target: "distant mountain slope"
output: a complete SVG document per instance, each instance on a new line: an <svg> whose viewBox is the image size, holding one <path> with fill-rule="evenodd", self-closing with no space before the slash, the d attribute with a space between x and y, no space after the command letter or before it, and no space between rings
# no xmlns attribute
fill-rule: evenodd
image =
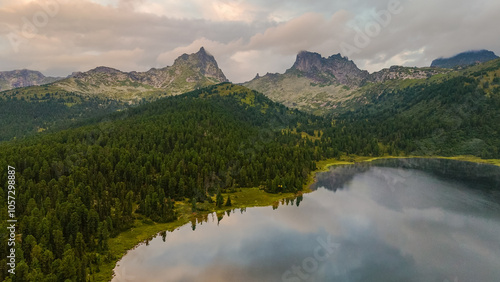
<svg viewBox="0 0 500 282"><path fill-rule="evenodd" d="M173 65L160 69L152 69L146 72L129 72L129 73L106 67L98 67L89 71L75 74L70 78L57 82L53 86L62 90L87 95L96 95L114 99L135 101L144 98L151 98L168 95L176 95L190 91L194 89L227 81L227 79L219 67L214 57L208 53L202 46L198 52L190 55L184 54L176 59Z"/></svg>
<svg viewBox="0 0 500 282"><path fill-rule="evenodd" d="M26 254L17 258L16 281L85 281L92 277L92 281L108 281L112 277L109 269L103 276L104 260L86 258L105 257L108 264L116 261L115 245L108 245L109 239L122 232L156 222L167 222L216 207L215 196L218 192L229 192L250 187L260 187L274 193L302 191L311 170L315 169L315 147L305 143L301 135L281 131L300 122L307 125L314 117L288 109L244 87L222 84L176 97L168 97L109 116L102 122L21 141L0 143L0 166L7 168L8 164L16 169L16 182L21 187L16 192L16 217L21 222L18 235ZM49 253L47 263L55 268L54 272L40 270L44 267L37 258ZM185 211L185 198L194 205L191 213ZM0 183L8 183L7 172L0 175ZM1 213L0 219L5 230L7 213ZM0 280L10 279L7 272L1 271ZM0 201L0 209L7 210L7 201ZM229 194L234 202L244 200ZM8 249L0 253L7 256ZM58 240L50 240L51 236Z"/></svg>
<svg viewBox="0 0 500 282"><path fill-rule="evenodd" d="M4 141L16 138L20 138L42 132L64 129L76 123L81 122L89 118L96 118L124 108L125 104L109 99L103 99L96 97L83 97L74 94L66 93L63 98L54 98L54 96L46 96L30 100L11 98L0 98L0 141Z"/></svg>
<svg viewBox="0 0 500 282"><path fill-rule="evenodd" d="M87 72L75 73L70 77L47 85L26 87L0 92L0 130L0 141L23 137L37 132L60 129L83 120L112 112L130 105L141 103L145 100L153 100L160 97L181 94L199 88L227 81L226 77L219 68L213 56L207 53L203 47L198 52L190 55L184 54L175 60L174 65L160 69L152 69L146 72L124 72L108 67L98 67Z"/></svg>
<svg viewBox="0 0 500 282"><path fill-rule="evenodd" d="M273 100L294 108L317 114L325 114L335 109L339 104L346 100L364 93L364 86L373 83L382 83L393 80L416 79L427 78L440 73L450 72L449 70L434 68L415 68L395 66L370 74L366 70L361 70L351 61L339 54L325 58L317 53L303 51L298 54L295 62L292 67L283 74L267 74L263 76L257 76L252 80L242 84L264 94Z"/></svg>
<svg viewBox="0 0 500 282"><path fill-rule="evenodd" d="M111 99L133 103L139 102L143 99L153 99L163 96L176 95L190 91L194 89L228 81L218 66L214 57L202 47L198 52L190 55L184 54L177 58L173 65L160 69L152 69L146 72L124 72L111 68L101 66L85 72L78 72L65 79L43 86L17 89L13 91L3 92L0 96L23 97L27 98L44 96L58 93L60 97L64 93L73 93L78 95L99 97L105 99Z"/></svg>
<svg viewBox="0 0 500 282"><path fill-rule="evenodd" d="M389 146L387 150L391 154L398 152L420 155L473 155L489 158L498 158L500 154L500 58L492 61L443 76L422 80L406 86L389 87L371 88L364 94L349 100L344 103L343 111L335 117L339 123L354 127L361 128Z"/></svg>
<svg viewBox="0 0 500 282"><path fill-rule="evenodd" d="M486 50L481 50L477 51L470 51L461 53L449 58L440 58L435 60L431 63L431 67L448 68L454 68L460 66L464 66L473 65L478 63L482 63L499 58L494 52Z"/></svg>
<svg viewBox="0 0 500 282"><path fill-rule="evenodd" d="M367 71L360 70L353 62L344 57L339 54L331 56L327 58L323 58L320 54L306 51L303 51L298 54L295 62L291 68L286 73L295 73L299 75L303 75L309 78L318 84L329 85L337 83L349 86L358 86L368 79L369 75Z"/></svg>
<svg viewBox="0 0 500 282"><path fill-rule="evenodd" d="M370 82L381 83L392 80L418 79L424 79L429 78L435 75L449 72L449 70L437 68L432 68L426 67L422 68L397 66L391 66L390 68L386 68L371 74L369 80Z"/></svg>
<svg viewBox="0 0 500 282"><path fill-rule="evenodd" d="M20 70L8 71L0 72L0 91L10 90L11 89L30 86L46 84L54 82L64 78L56 77L46 77L41 72L24 69Z"/></svg>

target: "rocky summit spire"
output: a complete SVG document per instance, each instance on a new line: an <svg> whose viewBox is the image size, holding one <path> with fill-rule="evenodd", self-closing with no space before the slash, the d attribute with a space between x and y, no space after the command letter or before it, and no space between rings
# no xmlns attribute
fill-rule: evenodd
<svg viewBox="0 0 500 282"><path fill-rule="evenodd" d="M314 52L302 51L297 54L295 63L293 64L292 69L294 69L302 71L308 73L316 71L322 68L322 58L320 54Z"/></svg>
<svg viewBox="0 0 500 282"><path fill-rule="evenodd" d="M201 47L197 53L189 54L184 54L176 59L173 66L187 65L200 71L200 73L206 77L211 78L219 82L226 82L228 81L221 69L218 66L217 62L214 57L206 51L204 47Z"/></svg>
<svg viewBox="0 0 500 282"><path fill-rule="evenodd" d="M331 57L325 58L316 52L301 51L297 56L296 60L292 67L286 72L292 72L297 71L302 72L302 74L319 83L326 84L338 83L353 86L357 86L361 84L369 77L369 73L367 71L361 70L351 61L339 54L330 56Z"/></svg>
<svg viewBox="0 0 500 282"><path fill-rule="evenodd" d="M197 53L197 54L202 55L208 55L204 47L202 46Z"/></svg>

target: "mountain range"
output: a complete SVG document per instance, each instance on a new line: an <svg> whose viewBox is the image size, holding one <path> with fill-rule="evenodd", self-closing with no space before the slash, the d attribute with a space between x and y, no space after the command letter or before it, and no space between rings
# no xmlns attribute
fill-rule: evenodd
<svg viewBox="0 0 500 282"><path fill-rule="evenodd" d="M208 53L202 46L197 53L191 54L183 54L175 60L173 65L158 69L153 68L145 72L124 72L108 67L98 67L86 72L75 73L69 78L56 82L51 86L67 91L87 95L95 95L122 100L136 100L144 98L156 98L160 96L176 95L190 91L194 89L227 81L224 73L220 70L214 57Z"/></svg>
<svg viewBox="0 0 500 282"><path fill-rule="evenodd" d="M0 135L0 141L35 132L61 128L97 115L102 115L134 105L167 96L178 95L196 89L228 81L213 56L201 47L197 53L180 55L171 66L142 72L125 72L115 69L101 66L88 71L75 73L64 79L44 78L55 81L44 85L24 87L1 92L0 97L6 101L0 105L3 126L10 128ZM394 66L372 73L358 68L355 63L340 54L324 57L317 53L301 50L292 66L282 74L278 73L268 73L241 84L287 106L318 115L341 113L354 109L367 101L367 95L380 94L388 89L399 90L412 85L425 83L434 77L436 82L442 78L460 75L459 71L446 68L428 67L423 68ZM40 73L27 71L18 72L17 80L22 80L30 74L41 79L39 84L45 81ZM34 80L28 83L25 78L26 84L35 84ZM11 79L17 77L11 74Z"/></svg>
<svg viewBox="0 0 500 282"><path fill-rule="evenodd" d="M197 88L228 81L214 58L202 47L198 52L191 54L183 54L175 60L173 65L158 69L153 68L145 72L125 72L112 68L101 66L85 72L76 72L64 79L53 79L53 83L16 90L4 92L3 95L10 96L15 92L17 96L21 95L27 98L42 97L48 94L59 93L70 93L79 95L113 99L119 101L131 103L136 103L144 99L154 99L162 96L177 95ZM27 86L43 84L34 82Z"/></svg>
<svg viewBox="0 0 500 282"><path fill-rule="evenodd" d="M295 62L292 67L283 74L269 73L263 76L258 76L243 85L263 93L270 98L287 106L318 114L322 114L337 109L342 102L351 97L361 95L369 85L409 79L425 79L437 74L446 73L450 70L437 68L422 68L394 66L370 74L368 71L359 69L354 62L339 54L324 58L318 53L303 51L298 54Z"/></svg>
<svg viewBox="0 0 500 282"><path fill-rule="evenodd" d="M338 54L325 58L315 53L301 51L292 67L283 74L268 74L241 85L229 83L211 55L203 49L194 54L180 56L171 67L141 73L127 72L101 67L44 85L19 88L0 92L0 165L14 172L0 174L0 182L16 188L16 216L19 220L18 240L21 244L14 281L110 281L118 259L139 240L176 225L158 225L178 219L183 223L196 222L197 215L234 209L237 202L244 207L257 202L258 197L245 192L263 190L282 198L287 193L301 193L320 161L324 164L336 159L354 161L358 158L473 155L482 158L500 158L500 58L458 69L392 67L372 74L359 69L353 62ZM0 247L0 264L6 268L9 250ZM7 228L8 212L0 215L0 228ZM0 281L10 281L6 271L0 271ZM8 210L8 201L0 201L0 209ZM261 87L263 93L249 88ZM278 101L306 111L288 107Z"/></svg>

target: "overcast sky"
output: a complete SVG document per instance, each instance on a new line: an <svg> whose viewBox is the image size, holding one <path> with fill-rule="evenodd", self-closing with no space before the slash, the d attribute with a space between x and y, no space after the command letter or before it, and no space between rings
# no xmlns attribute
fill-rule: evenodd
<svg viewBox="0 0 500 282"><path fill-rule="evenodd" d="M171 66L175 58L184 53L196 52L202 46L215 57L228 79L234 82L242 82L252 79L256 73L283 72L293 64L296 54L302 50L315 51L326 57L338 53L348 56L361 68L372 72L392 65L427 66L437 57L447 57L466 50L489 49L500 55L500 0L479 0L474 2L461 0L308 0L162 0L0 0L0 71L26 68L40 71L46 75L66 76L75 71L84 71L103 65L126 71L145 71L153 67Z"/></svg>

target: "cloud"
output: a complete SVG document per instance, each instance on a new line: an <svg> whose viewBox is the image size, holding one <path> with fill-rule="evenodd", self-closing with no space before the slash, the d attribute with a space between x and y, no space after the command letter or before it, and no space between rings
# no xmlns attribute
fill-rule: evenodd
<svg viewBox="0 0 500 282"><path fill-rule="evenodd" d="M350 17L347 12L341 10L328 19L319 14L308 13L294 19L269 28L252 36L247 40L241 38L225 43L205 38L198 39L186 46L179 47L159 55L157 61L166 64L171 63L179 54L196 52L202 45L216 57L219 65L231 80L239 82L249 80L257 73L264 74L268 72L282 72L291 66L297 53L302 50L315 50L322 51L335 50L339 42L335 40L335 36L342 33L341 27Z"/></svg>
<svg viewBox="0 0 500 282"><path fill-rule="evenodd" d="M153 67L162 67L172 64L175 58L183 53L196 52L202 45L214 55L228 78L236 83L251 79L257 73L282 72L291 66L298 51L307 50L318 52L325 56L345 51L342 44L355 45L357 30L366 31L367 25L376 23L375 12L386 11L391 0L326 1L240 0L218 0L214 1L192 0L181 1L139 0L48 0L32 1L4 0L0 6L0 65L3 70L34 68L48 75L67 75L74 71L84 71L99 65L106 65L128 71L134 70L143 71ZM380 29L376 36L371 36L369 44L347 55L360 67L373 71L395 64L402 64L410 66L428 66L433 59L442 56L448 56L471 49L489 49L500 54L500 43L495 36L500 20L497 15L500 10L500 2L493 0L483 0L480 5L472 5L465 0L421 1L401 0L402 13L393 14L388 24ZM58 5L55 15L47 13L43 7L54 3Z"/></svg>

